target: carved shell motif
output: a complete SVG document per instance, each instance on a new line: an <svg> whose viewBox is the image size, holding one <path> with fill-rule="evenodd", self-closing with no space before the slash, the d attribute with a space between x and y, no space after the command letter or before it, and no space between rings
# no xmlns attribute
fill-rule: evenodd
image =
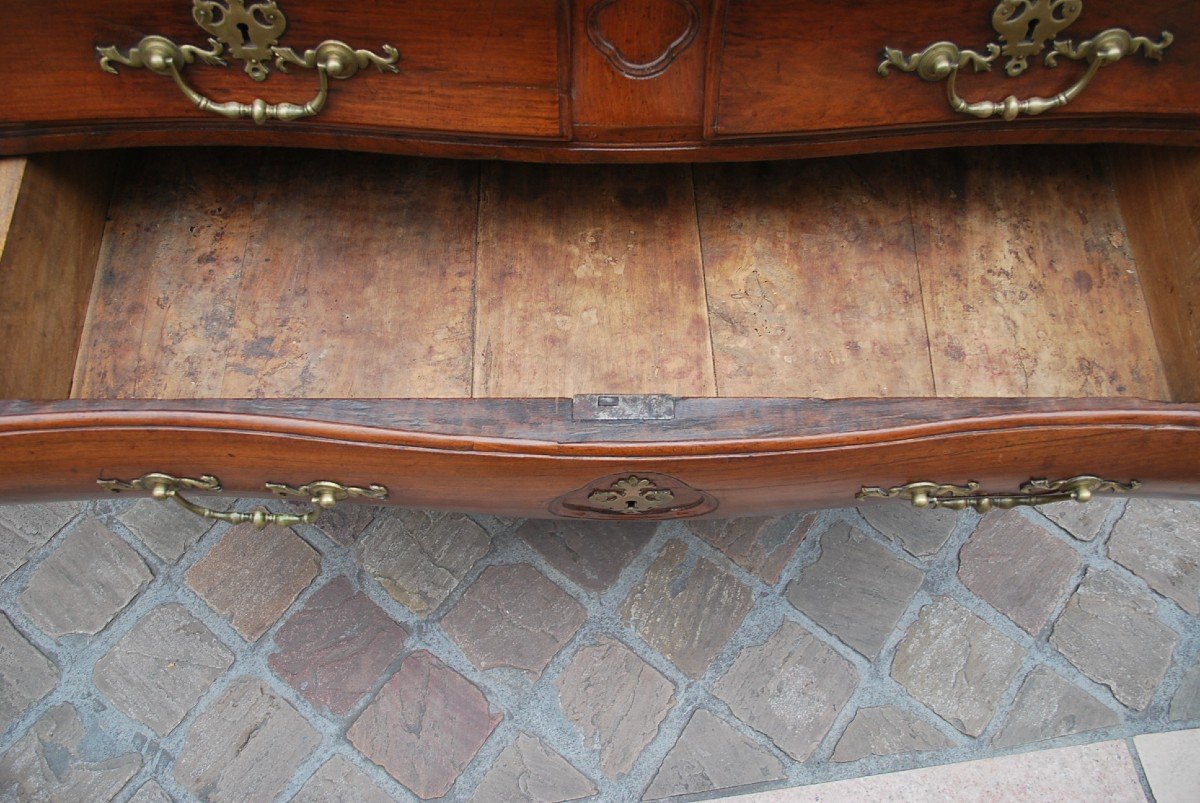
<svg viewBox="0 0 1200 803"><path fill-rule="evenodd" d="M585 20L587 36L592 45L605 56L613 68L628 78L637 79L653 78L666 71L679 54L686 50L695 38L700 28L701 13L692 0L599 0L588 9ZM661 29L655 31L655 26L643 24L648 19L663 22ZM628 55L636 48L657 55ZM615 28L623 29L627 36L612 33ZM635 36L636 41L620 41L629 35Z"/></svg>

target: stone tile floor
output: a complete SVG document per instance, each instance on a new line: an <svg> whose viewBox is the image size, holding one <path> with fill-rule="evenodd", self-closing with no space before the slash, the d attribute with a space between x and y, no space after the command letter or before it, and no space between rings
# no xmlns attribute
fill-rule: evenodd
<svg viewBox="0 0 1200 803"><path fill-rule="evenodd" d="M726 522L566 524L356 507L333 510L318 525L263 531L204 522L167 503L123 500L0 508L0 798L58 800L527 800L703 798L811 784L1051 748L1115 745L1136 758L1135 736L1200 726L1200 505L1153 500L1115 501L978 515L918 511L898 505Z"/></svg>

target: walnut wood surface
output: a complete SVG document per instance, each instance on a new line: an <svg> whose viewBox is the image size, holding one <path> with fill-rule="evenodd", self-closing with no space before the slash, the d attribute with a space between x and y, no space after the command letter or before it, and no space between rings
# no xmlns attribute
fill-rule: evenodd
<svg viewBox="0 0 1200 803"><path fill-rule="evenodd" d="M1113 25L1153 37L1169 27L1177 38L1160 65L1136 55L1102 71L1083 95L1066 108L1010 123L969 119L949 109L943 88L906 74L880 78L875 71L885 45L915 51L942 37L977 49L996 38L989 21L995 0L965 0L947 5L919 0L879 0L833 5L815 0L446 0L346 5L287 0L289 27L281 44L303 49L331 37L365 48L389 42L401 50L400 74L380 75L371 70L333 85L327 107L314 120L259 126L248 120L229 121L193 108L168 78L125 68L117 78L98 69L96 45L133 46L144 34L163 34L181 42L204 43L186 2L61 0L50 15L37 3L0 0L0 49L21 55L21 73L0 96L0 153L142 145L233 144L335 148L429 155L556 161L634 161L759 159L976 144L1095 141L1200 144L1200 5L1162 0L1134 4L1089 0L1081 18L1066 32L1078 41ZM313 75L303 69L256 84L234 62L230 68L189 66L188 81L218 100L302 101L313 95ZM962 92L971 98L1054 94L1080 75L1079 64L1065 64L1053 71L1037 66L1018 79L1003 78L1001 70L963 77ZM607 57L614 48L631 64L653 62L694 18L696 31L654 75L639 75ZM589 35L588 20L595 9L596 32Z"/></svg>
<svg viewBox="0 0 1200 803"><path fill-rule="evenodd" d="M0 160L0 275L4 284L0 296L0 338L5 354L0 372L0 397L59 398L71 393L72 369L87 309L116 161L112 155L62 154L47 158Z"/></svg>
<svg viewBox="0 0 1200 803"><path fill-rule="evenodd" d="M168 412L163 403L62 403L46 406L6 404L0 417L0 497L7 501L98 496L97 477L129 479L154 470L186 475L207 472L218 476L229 493L261 495L263 482L302 483L320 478L355 484L382 483L390 488L389 504L487 511L499 515L546 516L549 502L611 473L651 471L669 475L716 499L716 517L851 504L861 485L889 486L924 479L960 483L973 479L996 491L1010 491L1033 476L1058 478L1091 472L1116 479L1142 479L1145 494L1200 497L1200 412L1188 407L1131 403L1059 401L1056 412L1022 412L1031 402L1015 401L1009 414L988 401L972 413L973 402L921 402L921 408L946 414L946 419L902 426L868 426L861 431L809 434L803 409L793 412L786 434L770 440L705 441L622 444L619 439L574 445L549 439L510 439L500 422L512 416L544 416L544 405L561 403L494 401L437 402L487 410L489 436L425 434L380 426L393 404L426 421L418 403L351 403L368 423L335 423L313 420L315 402L302 403L293 419L277 407L263 415L254 414L254 403L230 403L243 412ZM857 418L855 401L816 406L817 423ZM740 405L745 417L763 417L760 400L699 400L698 405Z"/></svg>
<svg viewBox="0 0 1200 803"><path fill-rule="evenodd" d="M912 205L916 244L937 394L945 396L1131 396L1155 399L1170 398L1120 209L1101 153L1078 150L1070 154L1031 150L1013 154L984 151L913 157Z"/></svg>
<svg viewBox="0 0 1200 803"><path fill-rule="evenodd" d="M1164 358L1166 376L1174 399L1200 401L1200 153L1186 150L1123 149L1114 154L1116 185L1128 227L1133 252L1138 262L1141 281L1148 303L1159 349Z"/></svg>

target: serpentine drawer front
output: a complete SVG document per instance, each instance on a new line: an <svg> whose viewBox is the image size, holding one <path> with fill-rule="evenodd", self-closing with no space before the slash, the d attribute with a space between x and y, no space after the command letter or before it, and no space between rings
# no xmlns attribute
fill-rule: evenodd
<svg viewBox="0 0 1200 803"><path fill-rule="evenodd" d="M0 98L0 153L126 145L244 144L331 147L388 152L569 161L742 159L985 143L1114 141L1188 145L1200 143L1200 5L1172 0L961 0L868 0L840 4L819 0L516 0L484 6L470 0L390 0L349 6L324 0L60 0L49 15L34 2L0 0L0 51L9 54L13 74Z"/></svg>
<svg viewBox="0 0 1200 803"><path fill-rule="evenodd" d="M1200 3L1147 0L864 0L847 4L810 0L390 0L354 5L311 0L60 0L50 13L36 3L0 0L0 42L13 68L0 107L0 166L0 502L144 494L208 519L259 526L309 524L331 506L358 502L577 519L653 520L876 504L985 511L1131 495L1200 496ZM222 511L204 499L212 495L291 498L297 507Z"/></svg>

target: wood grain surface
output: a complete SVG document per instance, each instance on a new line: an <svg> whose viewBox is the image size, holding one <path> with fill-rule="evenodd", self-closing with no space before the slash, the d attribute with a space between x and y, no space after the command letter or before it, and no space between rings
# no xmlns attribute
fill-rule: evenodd
<svg viewBox="0 0 1200 803"><path fill-rule="evenodd" d="M727 396L873 397L934 395L909 204L906 159L876 158L697 167L697 196L719 393Z"/></svg>
<svg viewBox="0 0 1200 803"><path fill-rule="evenodd" d="M1173 398L1179 400L1200 401L1200 151L1132 148L1115 150L1113 157L1117 189L1162 358Z"/></svg>
<svg viewBox="0 0 1200 803"><path fill-rule="evenodd" d="M530 396L567 396L579 393L668 393L678 395L713 395L715 391L704 282L690 172L681 167L568 168L494 164L484 169L481 199L475 347L474 394L479 397Z"/></svg>
<svg viewBox="0 0 1200 803"><path fill-rule="evenodd" d="M1169 394L1124 224L1103 157L1095 152L973 150L912 157L912 203L916 242L937 396L1129 396L1166 400Z"/></svg>
<svg viewBox="0 0 1200 803"><path fill-rule="evenodd" d="M83 328L115 168L119 159L111 154L63 154L28 160L2 160L0 171L0 276L4 281L0 299L0 339L6 355L0 366L0 398L60 398L70 394L75 355Z"/></svg>

